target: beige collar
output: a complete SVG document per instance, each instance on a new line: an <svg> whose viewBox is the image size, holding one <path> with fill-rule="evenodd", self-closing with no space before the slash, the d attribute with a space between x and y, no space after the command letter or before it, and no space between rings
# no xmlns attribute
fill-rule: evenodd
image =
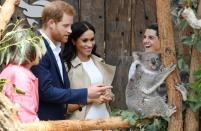
<svg viewBox="0 0 201 131"><path fill-rule="evenodd" d="M72 66L75 67L81 64L82 63L80 59L78 59L80 58L76 56L76 58L71 61ZM93 55L91 55L91 58L94 62L94 60L102 62L103 60L103 59L97 56Z"/></svg>

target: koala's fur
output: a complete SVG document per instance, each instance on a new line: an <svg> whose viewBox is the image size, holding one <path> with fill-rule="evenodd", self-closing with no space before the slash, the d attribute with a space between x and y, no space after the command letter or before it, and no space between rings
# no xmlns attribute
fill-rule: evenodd
<svg viewBox="0 0 201 131"><path fill-rule="evenodd" d="M158 116L169 117L176 111L175 107L172 107L165 103L165 98L160 96L156 90L163 82L170 73L175 69L176 65L170 66L166 68L162 67L161 65L160 54L151 52L139 52L133 54L134 59L134 63L136 66L136 70L134 74L129 81L127 85L125 94L126 98L126 103L128 107L128 109L133 110L134 110L145 115L146 116Z"/></svg>

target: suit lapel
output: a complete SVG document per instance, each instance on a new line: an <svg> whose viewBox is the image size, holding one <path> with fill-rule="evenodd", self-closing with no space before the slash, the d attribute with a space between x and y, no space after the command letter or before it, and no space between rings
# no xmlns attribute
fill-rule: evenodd
<svg viewBox="0 0 201 131"><path fill-rule="evenodd" d="M45 38L43 38L46 46L49 54L51 55L51 59L49 60L53 61L54 65L53 63L54 67L55 65L56 71L62 84L64 84L62 80L61 76L57 62L54 54L52 50L49 45L49 44ZM62 70L63 68L63 62L61 62L62 64ZM64 73L63 72L63 74L64 74Z"/></svg>
<svg viewBox="0 0 201 131"><path fill-rule="evenodd" d="M63 82L65 86L66 87L70 87L69 78L68 80L67 76L68 78L66 70L63 59L62 59L61 55L59 55L61 60L62 67L63 75Z"/></svg>

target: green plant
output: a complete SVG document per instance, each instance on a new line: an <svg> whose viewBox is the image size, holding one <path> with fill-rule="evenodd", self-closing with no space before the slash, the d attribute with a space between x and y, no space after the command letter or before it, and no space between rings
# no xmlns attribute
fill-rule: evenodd
<svg viewBox="0 0 201 131"><path fill-rule="evenodd" d="M190 106L191 107L193 111L195 111L199 109L200 109L201 105L201 65L193 74L193 75L195 78L196 79L194 83L191 84L191 92L189 93L187 101Z"/></svg>
<svg viewBox="0 0 201 131"><path fill-rule="evenodd" d="M193 28L189 26L186 20L180 17L178 17L178 20L179 24L178 28L180 32L182 37L181 38L181 42L186 45L190 46L194 46L200 53L201 51L201 31L197 29L193 29ZM193 73L194 79L195 77L195 82L189 84L190 90L189 88L190 92L188 94L187 100L185 103L194 111L199 110L201 106L201 66ZM198 1L196 0L180 0L181 3L185 6L190 6L195 12L197 9ZM186 66L184 60L181 58L183 57L178 57L178 63L180 70L184 69L184 70L188 68L188 66ZM189 33L187 35L183 35L183 31L186 29L188 29Z"/></svg>
<svg viewBox="0 0 201 131"><path fill-rule="evenodd" d="M201 34L200 30L196 29L194 29L188 25L188 22L180 16L178 16L177 19L178 28L182 37L181 38L181 42L186 45L190 46L194 45L196 49L200 51L201 53ZM178 2L184 6L182 7L189 6L195 11L197 10L198 2L197 0L180 0L180 2ZM188 29L189 32L188 35L183 35L183 31L186 29ZM183 8L182 9L181 8L179 12L182 12Z"/></svg>
<svg viewBox="0 0 201 131"><path fill-rule="evenodd" d="M144 117L144 115L141 115L133 111L127 110L123 110L115 109L112 111L112 115L115 116L120 116L124 119L125 119L130 123L128 124L132 125L134 130L137 131L166 131L167 129L168 123L167 119L165 119L161 117Z"/></svg>
<svg viewBox="0 0 201 131"><path fill-rule="evenodd" d="M5 84L6 83L6 79L0 79L0 92L2 92Z"/></svg>
<svg viewBox="0 0 201 131"><path fill-rule="evenodd" d="M15 61L15 64L22 64L22 62L26 60L29 61L26 54L26 49L29 48L30 44L35 48L36 52L36 56L42 57L41 56L46 53L46 48L43 41L41 36L39 36L34 32L32 27L27 28L26 29L22 23L23 20L19 20L21 21L17 21L16 24L14 24L12 23L8 25L7 29L13 28L5 33L0 41L0 65L6 65L13 62L15 58L18 61Z"/></svg>

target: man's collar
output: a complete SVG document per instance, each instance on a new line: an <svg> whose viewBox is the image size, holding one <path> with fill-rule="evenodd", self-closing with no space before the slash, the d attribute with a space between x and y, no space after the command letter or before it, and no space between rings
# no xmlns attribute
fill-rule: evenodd
<svg viewBox="0 0 201 131"><path fill-rule="evenodd" d="M50 40L48 36L44 33L42 29L39 30L39 31L43 37L47 40L50 46L50 47L52 50L57 52L60 53L61 49L61 43L60 42L54 43L53 44L52 40Z"/></svg>

